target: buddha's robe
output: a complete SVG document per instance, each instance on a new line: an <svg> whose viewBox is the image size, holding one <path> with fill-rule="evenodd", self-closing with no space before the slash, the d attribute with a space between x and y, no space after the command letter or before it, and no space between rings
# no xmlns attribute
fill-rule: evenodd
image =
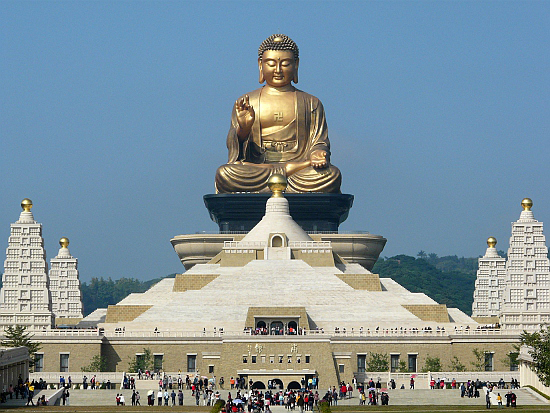
<svg viewBox="0 0 550 413"><path fill-rule="evenodd" d="M267 179L276 172L285 175L285 164L309 161L311 153L316 150L324 150L330 157L330 146L323 104L315 97L296 89L295 94L295 119L285 127L271 134L262 136L260 121L260 97L263 87L248 94L250 105L255 109L255 121L247 139L241 142L237 135L237 126L236 109L232 111L230 130L227 137L228 163L218 168L215 180L217 193L252 192L267 192ZM316 169L310 166L298 171L287 177L288 181L287 192L309 192L340 193L341 175L339 169L329 164L326 168Z"/></svg>

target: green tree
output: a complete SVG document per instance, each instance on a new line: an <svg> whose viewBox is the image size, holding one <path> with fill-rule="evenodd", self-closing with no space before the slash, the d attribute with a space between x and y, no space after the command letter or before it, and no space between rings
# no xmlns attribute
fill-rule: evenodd
<svg viewBox="0 0 550 413"><path fill-rule="evenodd" d="M101 356L102 355L94 355L91 360L90 364L88 366L82 367L81 366L81 371L84 372L103 372L107 371L107 360L106 358Z"/></svg>
<svg viewBox="0 0 550 413"><path fill-rule="evenodd" d="M550 329L546 328L534 333L529 333L525 331L520 335L520 340L522 345L530 346L528 352L533 359L533 366L536 373L539 378L544 385L550 386Z"/></svg>
<svg viewBox="0 0 550 413"><path fill-rule="evenodd" d="M406 361L400 360L398 369L400 373L409 373Z"/></svg>
<svg viewBox="0 0 550 413"><path fill-rule="evenodd" d="M131 373L137 373L140 369L143 373L147 370L153 370L153 358L151 350L148 348L143 348L143 352L141 355L137 355L133 358L134 359L130 358L128 371Z"/></svg>
<svg viewBox="0 0 550 413"><path fill-rule="evenodd" d="M31 359L29 364L32 368L34 365L34 360L33 355L41 349L40 343L35 341L33 343L32 339L34 335L28 332L26 326L20 325L16 325L14 326L8 326L4 333L5 339L1 343L2 346L7 347L19 347L23 346L27 348Z"/></svg>
<svg viewBox="0 0 550 413"><path fill-rule="evenodd" d="M442 367L440 358L436 357L430 357L429 354L426 358L425 364L421 371L425 373L426 372L438 372L442 371Z"/></svg>
<svg viewBox="0 0 550 413"><path fill-rule="evenodd" d="M426 251L422 250L417 253L417 257L419 257L421 259L426 259L427 257Z"/></svg>
<svg viewBox="0 0 550 413"><path fill-rule="evenodd" d="M487 351L479 350L478 348L474 348L472 351L474 355L475 361L471 362L472 367L477 371L485 371L486 365L486 357Z"/></svg>
<svg viewBox="0 0 550 413"><path fill-rule="evenodd" d="M387 354L371 353L368 360L366 362L366 370L370 372L379 372L388 371L389 367L389 358Z"/></svg>
<svg viewBox="0 0 550 413"><path fill-rule="evenodd" d="M476 275L476 268L473 264L475 260L455 257L440 257L435 264L424 259L416 259L410 256L398 255L385 260L378 260L371 272L379 274L381 278L390 278L414 293L424 293L439 303L458 308L467 314L471 314Z"/></svg>
<svg viewBox="0 0 550 413"><path fill-rule="evenodd" d="M451 360L450 365L450 369L451 371L462 372L466 371L466 369L465 365L461 363L457 356L454 356Z"/></svg>

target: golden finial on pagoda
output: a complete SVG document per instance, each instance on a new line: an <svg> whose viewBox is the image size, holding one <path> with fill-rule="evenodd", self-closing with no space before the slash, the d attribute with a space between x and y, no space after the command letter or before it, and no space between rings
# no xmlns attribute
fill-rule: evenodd
<svg viewBox="0 0 550 413"><path fill-rule="evenodd" d="M533 201L529 198L524 198L521 202L521 204L524 210L526 211L530 211L533 205Z"/></svg>
<svg viewBox="0 0 550 413"><path fill-rule="evenodd" d="M27 198L26 198L21 201L21 205L22 209L26 212L30 212L31 208L32 208L33 204L31 200Z"/></svg>
<svg viewBox="0 0 550 413"><path fill-rule="evenodd" d="M59 241L60 246L63 248L67 248L69 244L69 239L66 237L62 237Z"/></svg>
<svg viewBox="0 0 550 413"><path fill-rule="evenodd" d="M269 188L273 193L272 197L276 198L279 197L283 197L282 193L286 190L287 186L287 178L281 174L273 174L268 180L267 184Z"/></svg>
<svg viewBox="0 0 550 413"><path fill-rule="evenodd" d="M487 244L490 248L494 248L496 246L497 242L496 238L494 237L489 237L487 240Z"/></svg>

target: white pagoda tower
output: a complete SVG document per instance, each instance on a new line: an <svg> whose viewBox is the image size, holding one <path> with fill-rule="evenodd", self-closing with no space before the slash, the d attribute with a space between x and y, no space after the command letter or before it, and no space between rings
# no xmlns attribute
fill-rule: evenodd
<svg viewBox="0 0 550 413"><path fill-rule="evenodd" d="M71 255L68 248L69 242L68 238L62 237L59 242L61 247L57 256L50 261L50 270L49 274L50 282L50 289L52 300L52 310L56 318L56 324L75 324L83 318L81 295L78 267L78 260Z"/></svg>
<svg viewBox="0 0 550 413"><path fill-rule="evenodd" d="M550 274L548 253L543 232L543 223L535 220L531 208L533 204L532 199L524 198L521 203L523 210L518 221L512 223L512 233L506 267L506 284L503 296L504 300L500 317L502 327L508 329L533 331L539 330L542 325L549 324L550 320Z"/></svg>
<svg viewBox="0 0 550 413"><path fill-rule="evenodd" d="M475 284L474 299L472 307L472 317L478 318L488 318L487 323L497 322L501 307L506 276L506 259L499 256L496 248L497 240L493 237L489 237L487 241L488 247L484 256L478 259L478 265L477 278Z"/></svg>
<svg viewBox="0 0 550 413"><path fill-rule="evenodd" d="M52 328L53 320L49 290L46 257L42 235L42 224L36 222L31 211L32 201L28 199L24 199L21 204L23 209L17 222L11 224L11 229L2 279L3 284L0 294L0 329L4 330L7 326L20 325L27 326L29 331L37 331Z"/></svg>

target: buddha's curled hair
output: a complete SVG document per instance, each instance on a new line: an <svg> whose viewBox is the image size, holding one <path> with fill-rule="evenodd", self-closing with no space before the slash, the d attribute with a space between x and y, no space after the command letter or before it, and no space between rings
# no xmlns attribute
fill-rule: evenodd
<svg viewBox="0 0 550 413"><path fill-rule="evenodd" d="M269 37L263 41L258 50L258 55L261 60L264 51L269 50L289 50L293 52L296 60L299 58L299 51L298 47L294 41L286 35L282 34L274 34Z"/></svg>

